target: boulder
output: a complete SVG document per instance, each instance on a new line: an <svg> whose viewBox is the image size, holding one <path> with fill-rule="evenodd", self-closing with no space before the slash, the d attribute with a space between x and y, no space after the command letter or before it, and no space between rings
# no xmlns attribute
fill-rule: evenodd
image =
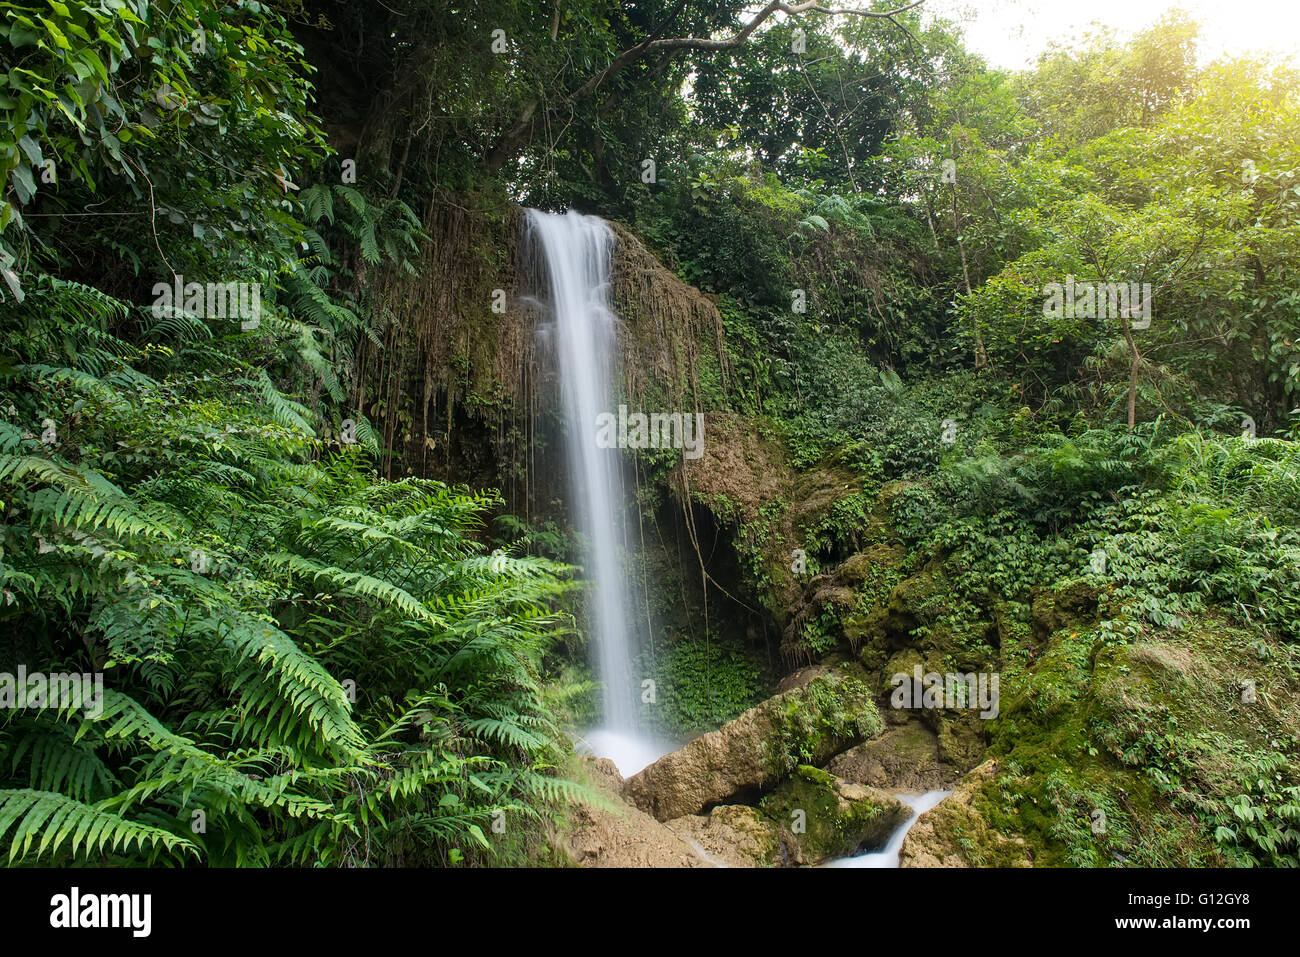
<svg viewBox="0 0 1300 957"><path fill-rule="evenodd" d="M827 771L848 781L890 791L923 791L949 788L958 775L940 759L940 738L920 720L912 719L906 723L889 727L883 734L837 755L826 767Z"/></svg>
<svg viewBox="0 0 1300 957"><path fill-rule="evenodd" d="M832 669L830 665L824 664L817 664L800 669L781 679L776 686L776 693L781 694L805 686L815 678L830 673Z"/></svg>
<svg viewBox="0 0 1300 957"><path fill-rule="evenodd" d="M740 805L722 805L713 808L708 815L693 815L675 819L665 823L667 828L689 843L710 860L729 867L770 867L776 858L779 843L777 829L756 808Z"/></svg>
<svg viewBox="0 0 1300 957"><path fill-rule="evenodd" d="M592 799L575 801L570 807L563 823L554 836L555 846L574 866L586 868L676 868L716 866L717 862L700 853L698 847L648 815L624 803L621 799L622 780L612 760L588 758L579 765L579 776L592 790Z"/></svg>
<svg viewBox="0 0 1300 957"><path fill-rule="evenodd" d="M780 843L780 863L790 865L813 865L831 858L851 855L863 846L869 850L885 845L892 833L910 818L910 809L887 792L851 783L812 766L799 766L793 775L762 800L759 808L777 827Z"/></svg>
<svg viewBox="0 0 1300 957"><path fill-rule="evenodd" d="M859 667L848 663L827 674L817 676L803 686L772 697L719 728L697 738L645 768L626 782L625 794L638 807L662 821L697 814L714 805L735 802L730 799L769 788L801 764L822 764L834 755L882 729L882 722Z"/></svg>
<svg viewBox="0 0 1300 957"><path fill-rule="evenodd" d="M910 867L1033 866L1033 854L1022 836L999 833L987 820L982 809L988 801L997 799L999 769L997 761L988 761L970 772L960 783L954 793L932 809L919 817L909 830L900 849L900 867Z"/></svg>

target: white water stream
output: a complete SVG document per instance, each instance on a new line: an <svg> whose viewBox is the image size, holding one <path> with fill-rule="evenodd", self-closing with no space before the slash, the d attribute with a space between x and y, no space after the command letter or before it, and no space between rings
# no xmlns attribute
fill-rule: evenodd
<svg viewBox="0 0 1300 957"><path fill-rule="evenodd" d="M941 790L933 790L918 794L899 793L894 796L913 809L911 816L893 833L885 846L881 850L833 860L821 866L835 868L899 868L899 853L907 833L921 815L935 806L953 792Z"/></svg>
<svg viewBox="0 0 1300 957"><path fill-rule="evenodd" d="M528 209L526 241L543 266L543 301L550 313L567 430L565 440L573 518L589 544L584 563L588 582L589 631L603 688L603 726L585 733L577 746L614 761L624 777L632 775L673 748L643 733L636 716L640 685L630 671L639 646L627 604L631 588L624 575L621 552L626 543L626 501L618 450L598 447L596 428L598 414L611 411L618 348L615 315L610 300L610 278L615 239L612 229L601 219L572 212L558 214Z"/></svg>

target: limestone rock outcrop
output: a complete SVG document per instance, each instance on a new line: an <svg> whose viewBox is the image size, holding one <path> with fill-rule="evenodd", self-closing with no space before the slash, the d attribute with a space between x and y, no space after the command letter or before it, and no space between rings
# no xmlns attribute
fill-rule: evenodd
<svg viewBox="0 0 1300 957"><path fill-rule="evenodd" d="M813 865L832 858L852 855L860 848L873 849L884 845L893 831L910 818L910 808L887 792L851 783L814 767L801 766L762 801L759 808L778 828L780 843L779 863L786 865Z"/></svg>
<svg viewBox="0 0 1300 957"><path fill-rule="evenodd" d="M645 768L626 782L625 795L639 808L662 821L699 813L717 804L740 803L731 799L769 788L800 765L820 765L858 741L879 733L883 723L857 665L841 665L832 671L812 678L808 683L772 697L714 731L704 734Z"/></svg>

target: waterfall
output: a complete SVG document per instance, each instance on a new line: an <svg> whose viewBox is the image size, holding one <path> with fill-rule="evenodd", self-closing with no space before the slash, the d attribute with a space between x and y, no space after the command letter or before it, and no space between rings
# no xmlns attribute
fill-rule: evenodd
<svg viewBox="0 0 1300 957"><path fill-rule="evenodd" d="M565 441L572 515L588 544L584 564L588 582L589 634L596 653L597 671L603 685L603 727L583 735L588 750L612 759L627 776L664 754L639 729L637 699L641 683L631 674L638 643L627 604L632 588L625 579L621 552L626 543L626 501L618 450L597 447L596 417L611 409L618 355L616 317L610 302L610 278L615 238L612 229L601 219L572 212L557 214L529 209L526 220L525 252L537 265L542 300L552 319L551 333L567 431Z"/></svg>

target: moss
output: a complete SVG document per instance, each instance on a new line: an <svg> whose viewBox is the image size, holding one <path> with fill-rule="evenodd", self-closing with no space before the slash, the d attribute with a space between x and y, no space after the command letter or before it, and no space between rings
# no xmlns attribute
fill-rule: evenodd
<svg viewBox="0 0 1300 957"><path fill-rule="evenodd" d="M789 862L797 864L809 864L852 853L865 844L871 848L884 843L892 832L907 816L906 808L887 794L848 783L816 767L801 764L792 775L760 803L760 810L776 827Z"/></svg>
<svg viewBox="0 0 1300 957"><path fill-rule="evenodd" d="M1181 634L1133 645L1103 644L1083 632L1062 633L1031 667L1003 669L1002 716L996 723L990 750L1000 756L998 775L983 784L971 802L972 815L960 824L950 821L944 839L959 847L970 864L996 864L999 853L978 832L984 827L1022 839L1037 865L1119 866L1219 866L1254 852L1214 838L1220 817L1229 817L1227 804L1245 790L1256 766L1275 753L1296 754L1296 684L1283 666L1254 656L1261 637L1212 619L1195 622ZM1272 691L1274 704L1242 705L1236 680L1247 673Z"/></svg>
<svg viewBox="0 0 1300 957"><path fill-rule="evenodd" d="M778 831L758 809L741 805L724 805L713 808L708 817L709 827L717 827L725 831L730 848L755 866L768 867L777 862L780 843Z"/></svg>
<svg viewBox="0 0 1300 957"><path fill-rule="evenodd" d="M970 768L979 763L985 750L984 727L985 722L975 712L962 712L949 716L940 714L938 737L940 759L958 768Z"/></svg>
<svg viewBox="0 0 1300 957"><path fill-rule="evenodd" d="M862 551L855 554L845 561L838 570L839 577L848 584L860 586L876 577L884 570L896 568L906 558L906 551L902 546L883 543L872 544Z"/></svg>
<svg viewBox="0 0 1300 957"><path fill-rule="evenodd" d="M1031 612L1035 633L1042 639L1058 632L1083 630L1095 624L1099 591L1095 585L1087 581L1079 580L1057 588L1037 590L1032 599Z"/></svg>
<svg viewBox="0 0 1300 957"><path fill-rule="evenodd" d="M802 765L796 768L794 776L808 782L821 787L834 787L836 779L834 775L818 768L806 765Z"/></svg>
<svg viewBox="0 0 1300 957"><path fill-rule="evenodd" d="M796 693L788 695L774 719L767 746L772 777L783 777L800 764L821 763L861 739L873 736L883 730L883 722L860 670L854 665L843 665L838 671L815 678Z"/></svg>
<svg viewBox="0 0 1300 957"><path fill-rule="evenodd" d="M1044 588L1033 540L1009 553L1006 579L982 578L989 569L969 557L969 544L959 538L946 553L930 544L907 553L898 532L909 521L908 542L928 541L935 512L908 504L921 485L887 482L870 501L862 488L831 487L831 470L799 472L792 480L784 469L779 508L745 502L753 514L738 541L752 584L787 630L786 641L808 651L804 625L820 655L845 651L820 614L834 610L868 692L888 694L890 676L897 671L998 671L1002 713L990 722L955 713L926 713L923 720L937 732L942 757L961 769L992 756L997 769L974 787L964 811L949 809L936 817L937 839L958 859L980 864L1201 866L1269 861L1269 853L1233 818L1231 805L1246 799L1274 814L1288 813L1277 790L1300 783L1294 770L1300 750L1300 689L1287 664L1291 651L1263 629L1232 627L1213 610L1188 614L1181 630L1156 632L1126 618L1122 632L1151 638L1131 646L1114 640L1098 623L1106 592L1092 580L1067 578ZM770 748L774 775L790 774L848 731L843 717L813 721L793 704L776 719ZM718 477L746 470L745 493L757 492L761 461L787 463L779 453L751 440L742 459L716 463ZM814 582L790 574L790 552L807 534L827 547L819 555L809 546L810 570L824 574ZM1252 678L1262 690L1258 706L1243 707L1237 683ZM826 523L838 503L850 520L842 530ZM851 679L833 693L850 700L856 695ZM846 559L834 550L848 540L855 549ZM1105 815L1106 830L1093 833L1098 811ZM790 779L826 787L799 772Z"/></svg>

